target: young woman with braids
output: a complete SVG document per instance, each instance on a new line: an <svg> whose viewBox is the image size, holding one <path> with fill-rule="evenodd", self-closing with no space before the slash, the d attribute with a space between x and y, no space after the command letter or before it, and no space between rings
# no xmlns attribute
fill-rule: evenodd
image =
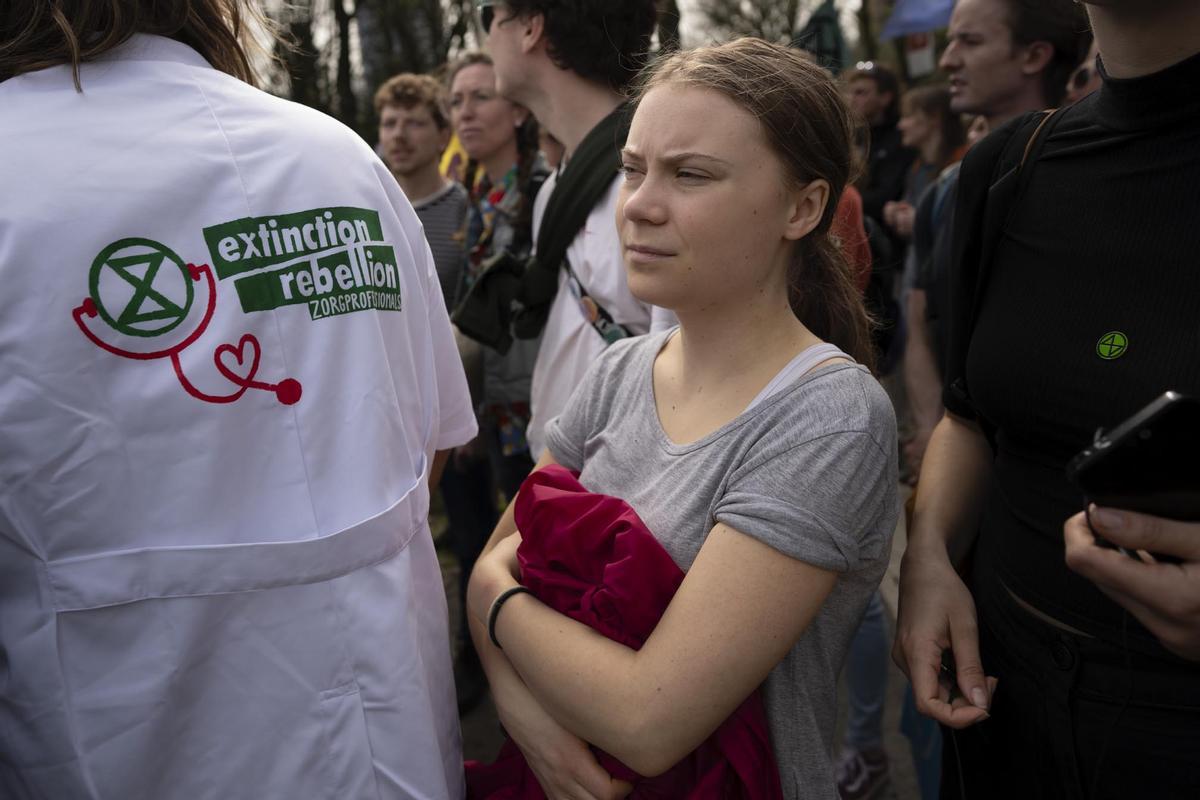
<svg viewBox="0 0 1200 800"><path fill-rule="evenodd" d="M463 234L467 260L457 298L463 298L475 278L491 259L504 255L524 261L532 247L531 225L534 197L548 173L538 154L538 126L529 111L497 94L491 57L478 51L463 56L448 70L450 121L468 157L463 179L471 197ZM483 477L487 487L489 521L481 528L472 525L470 541L455 542L455 551L460 561L463 599L467 577L487 539L487 528L495 521L494 495L496 485L510 500L533 465L525 435L530 413L530 384L539 341L517 339L505 354L482 347L482 376L479 451L462 453L460 458L479 466L463 473ZM486 683L464 619L461 634L462 644L456 668L456 681L461 711L469 709L482 697ZM466 503L480 494L469 489L460 495Z"/></svg>
<svg viewBox="0 0 1200 800"><path fill-rule="evenodd" d="M539 156L538 124L526 109L498 95L490 56L477 52L464 55L449 72L451 122L469 159L463 178L472 198L465 236L468 262L460 298L487 261L505 251L518 260L526 258L532 246L531 225L534 197L549 173ZM529 417L530 379L538 345L537 340L516 340L506 355L484 349L484 411L481 421L497 483L509 500L533 466L524 434Z"/></svg>
<svg viewBox="0 0 1200 800"><path fill-rule="evenodd" d="M507 594L519 583L515 551L521 540L511 512L503 518L471 578L468 602L471 624L503 723L550 797L618 797L628 789L599 766L587 745L595 745L643 775L659 775L697 747L760 685L784 797L837 798L830 753L834 731L837 674L864 606L884 573L897 514L895 424L889 401L872 376L869 320L843 260L828 233L850 171L851 121L832 79L796 52L751 38L672 55L650 70L640 89L626 148L617 217L630 288L637 299L675 311L680 327L615 343L597 360L564 413L547 427L548 447L538 467L559 463L578 472L587 491L623 498L687 575L656 628L639 651L614 643L524 594Z"/></svg>

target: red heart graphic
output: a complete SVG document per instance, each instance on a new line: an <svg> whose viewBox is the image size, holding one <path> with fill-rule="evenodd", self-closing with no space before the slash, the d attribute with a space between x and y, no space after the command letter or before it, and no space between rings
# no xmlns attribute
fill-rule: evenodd
<svg viewBox="0 0 1200 800"><path fill-rule="evenodd" d="M217 368L229 381L243 388L249 388L252 384L258 368L260 357L260 348L257 340L252 334L244 334L236 347L230 344L223 344L216 348L214 355L214 360ZM227 363L226 355L232 356L235 364ZM247 351L249 355L249 364L247 368ZM240 373L234 366L241 369Z"/></svg>

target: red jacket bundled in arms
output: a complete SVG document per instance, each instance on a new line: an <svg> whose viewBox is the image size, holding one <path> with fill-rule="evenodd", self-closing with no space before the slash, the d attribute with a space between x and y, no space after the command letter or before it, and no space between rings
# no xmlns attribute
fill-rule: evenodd
<svg viewBox="0 0 1200 800"><path fill-rule="evenodd" d="M589 493L566 468L553 465L530 475L516 498L515 519L524 539L518 551L523 584L552 608L631 648L639 649L651 633L685 576L630 506L618 498ZM652 779L643 778L608 754L596 753L600 764L615 778L633 782L632 798L749 798L770 800L782 797L760 696L756 691L699 747L670 770ZM468 797L495 800L532 800L545 795L517 747L508 740L494 764L467 763Z"/></svg>

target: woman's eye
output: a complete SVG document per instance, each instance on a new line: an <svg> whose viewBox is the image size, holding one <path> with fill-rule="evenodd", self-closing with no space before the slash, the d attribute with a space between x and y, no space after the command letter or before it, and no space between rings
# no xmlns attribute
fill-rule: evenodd
<svg viewBox="0 0 1200 800"><path fill-rule="evenodd" d="M708 180L708 176L700 173L687 170L682 170L677 173L677 177L682 180L691 181L703 181Z"/></svg>
<svg viewBox="0 0 1200 800"><path fill-rule="evenodd" d="M618 171L628 179L640 173L637 167L627 164L621 164Z"/></svg>

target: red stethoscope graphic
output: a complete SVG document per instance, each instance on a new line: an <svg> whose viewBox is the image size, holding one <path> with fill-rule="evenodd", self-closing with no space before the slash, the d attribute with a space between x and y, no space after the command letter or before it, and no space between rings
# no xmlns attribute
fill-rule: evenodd
<svg viewBox="0 0 1200 800"><path fill-rule="evenodd" d="M182 341L169 348L148 352L140 352L123 349L103 340L84 323L84 318L96 318L100 314L94 299L88 296L73 311L73 318L80 329L93 344L117 356L138 360L153 360L168 357L181 384L188 394L204 402L222 404L237 401L249 388L273 392L279 402L285 405L292 405L301 399L302 385L294 379L288 378L274 384L255 380L261 355L261 348L256 337L248 333L242 336L237 345L221 344L215 349L213 358L216 368L221 375L239 388L230 395L213 395L205 393L193 385L183 372L179 354L198 339L204 333L214 314L216 303L216 284L210 265L197 265L189 263L185 266L191 279L199 284L202 277L206 279L208 288L207 306L203 317L195 329ZM230 360L244 371L240 374L230 364Z"/></svg>

